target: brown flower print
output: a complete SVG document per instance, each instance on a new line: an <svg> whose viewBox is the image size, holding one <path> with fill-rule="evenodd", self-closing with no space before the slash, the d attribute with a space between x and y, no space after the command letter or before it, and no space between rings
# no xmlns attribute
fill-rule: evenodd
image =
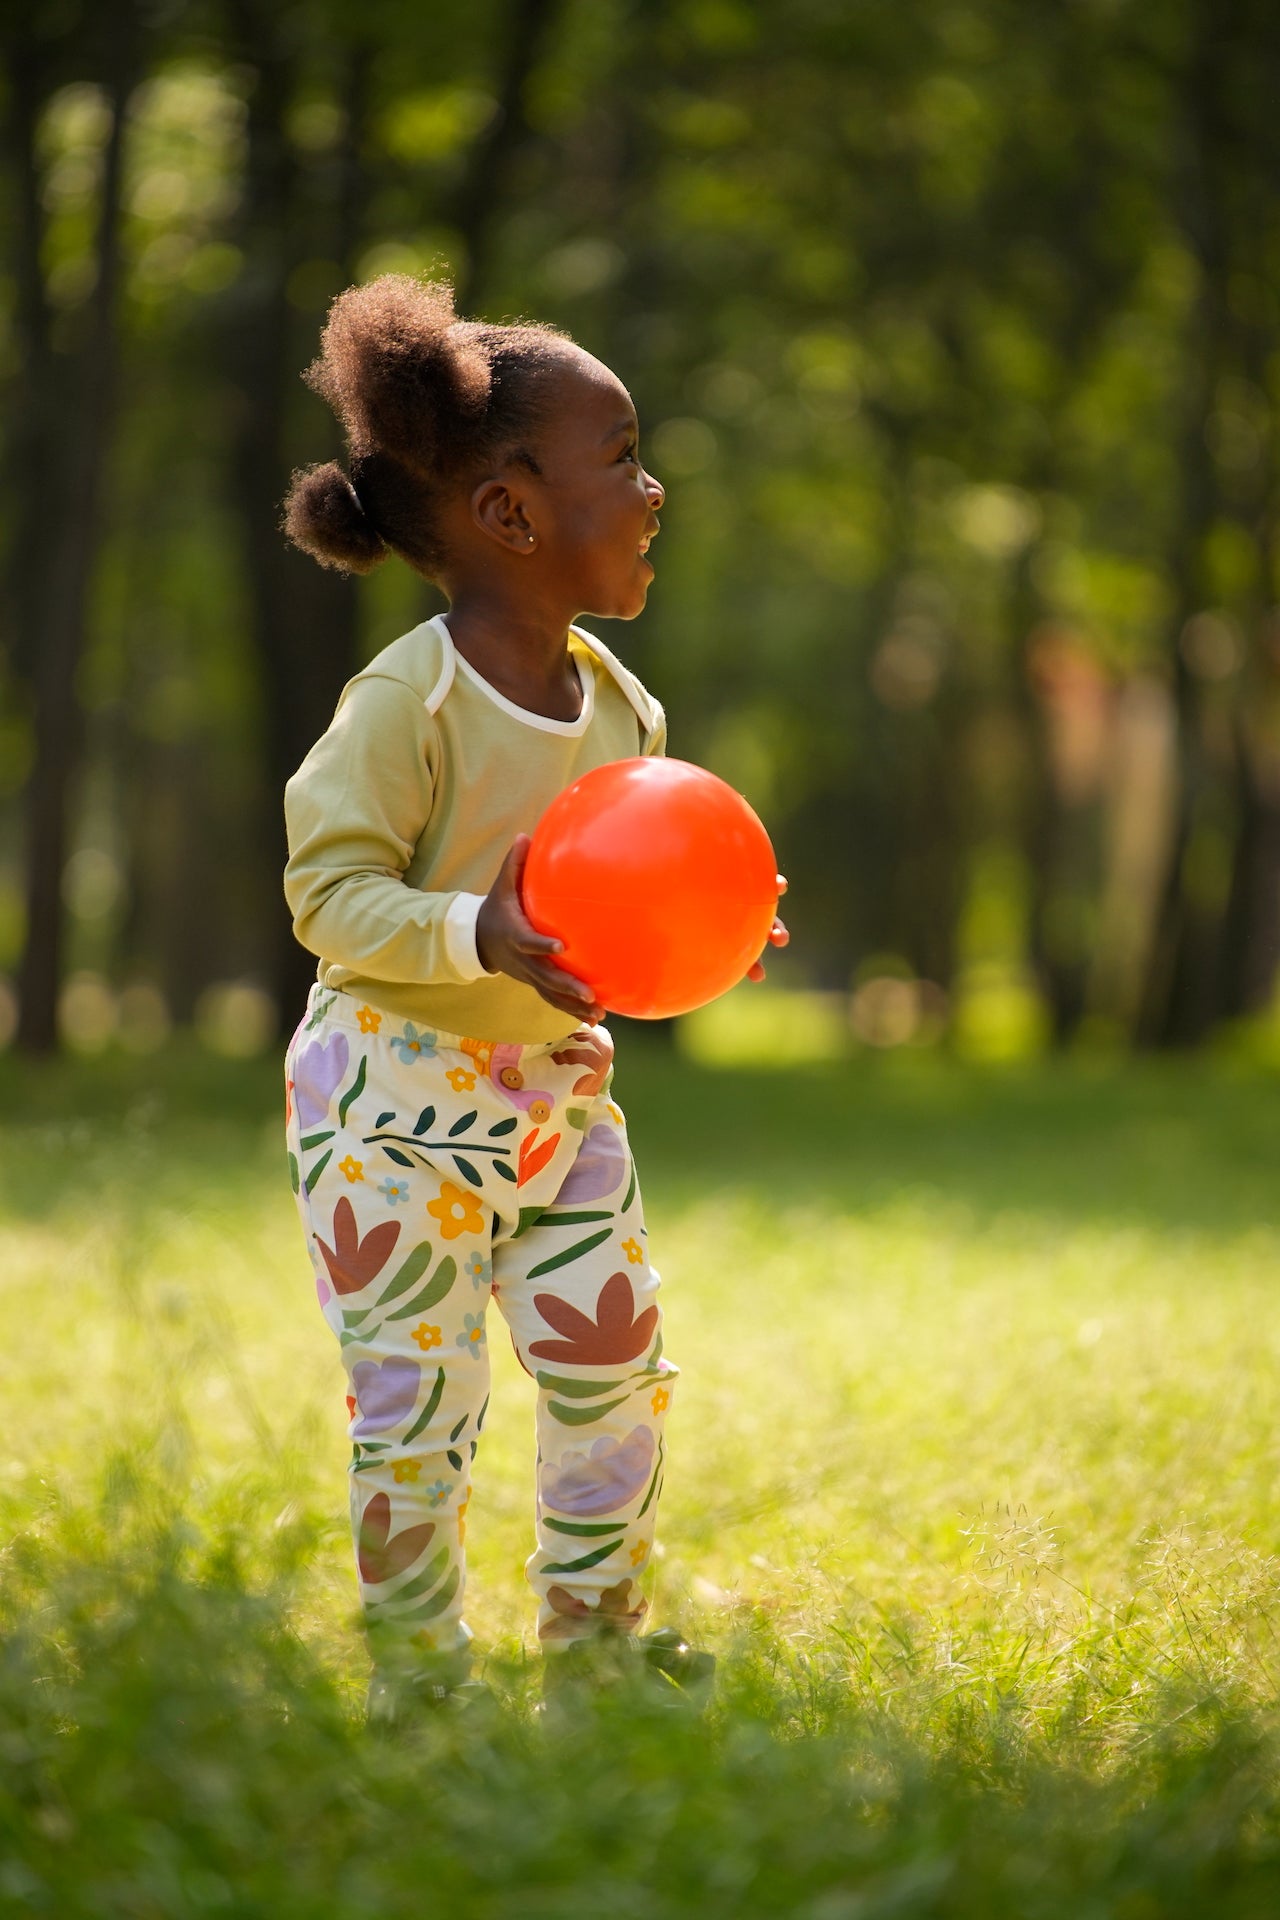
<svg viewBox="0 0 1280 1920"><path fill-rule="evenodd" d="M317 1233L316 1240L326 1264L335 1291L341 1295L361 1291L378 1275L393 1252L400 1233L400 1223L393 1220L375 1225L361 1240L350 1200L344 1196L337 1203L333 1221L334 1247L330 1248Z"/></svg>
<svg viewBox="0 0 1280 1920"><path fill-rule="evenodd" d="M651 1305L637 1316L634 1290L626 1274L618 1271L608 1279L598 1295L595 1321L559 1297L547 1294L535 1295L534 1303L539 1313L563 1338L532 1343L529 1349L531 1356L584 1367L622 1363L638 1358L649 1347L658 1319L658 1305Z"/></svg>

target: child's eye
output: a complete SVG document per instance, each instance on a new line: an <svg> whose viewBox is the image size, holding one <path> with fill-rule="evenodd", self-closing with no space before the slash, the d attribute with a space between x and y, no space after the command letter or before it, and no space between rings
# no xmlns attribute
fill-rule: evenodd
<svg viewBox="0 0 1280 1920"><path fill-rule="evenodd" d="M631 443L628 447L624 449L620 457L622 461L638 465L638 447L635 443Z"/></svg>

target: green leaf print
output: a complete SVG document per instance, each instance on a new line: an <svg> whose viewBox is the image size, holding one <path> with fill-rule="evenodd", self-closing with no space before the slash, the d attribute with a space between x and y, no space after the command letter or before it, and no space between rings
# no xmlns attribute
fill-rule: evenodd
<svg viewBox="0 0 1280 1920"><path fill-rule="evenodd" d="M450 1548L446 1545L434 1556L421 1574L394 1593L372 1599L366 1603L371 1606L383 1604L394 1604L399 1601L416 1599L431 1589L441 1577L450 1558Z"/></svg>
<svg viewBox="0 0 1280 1920"><path fill-rule="evenodd" d="M614 1552L621 1542L614 1539L573 1562L563 1563L553 1563L538 1569L539 1575L556 1574L568 1574L586 1570L597 1565Z"/></svg>
<svg viewBox="0 0 1280 1920"><path fill-rule="evenodd" d="M301 1138L299 1144L302 1151L311 1151L333 1137L336 1129L328 1129L313 1133Z"/></svg>
<svg viewBox="0 0 1280 1920"><path fill-rule="evenodd" d="M300 1175L298 1161L294 1154L290 1150L288 1157L291 1187L294 1194L298 1194L300 1187Z"/></svg>
<svg viewBox="0 0 1280 1920"><path fill-rule="evenodd" d="M544 1515L543 1523L546 1528L569 1536L596 1537L624 1531L627 1523L622 1521L605 1523L578 1523L559 1520Z"/></svg>
<svg viewBox="0 0 1280 1920"><path fill-rule="evenodd" d="M496 1173L513 1183L517 1183L517 1175L512 1166L497 1160L494 1164Z"/></svg>
<svg viewBox="0 0 1280 1920"><path fill-rule="evenodd" d="M357 1310L343 1310L342 1317L344 1328L359 1326L368 1316L373 1308L366 1308Z"/></svg>
<svg viewBox="0 0 1280 1920"><path fill-rule="evenodd" d="M431 1243L422 1243L410 1252L376 1303L378 1307L385 1306L405 1292L416 1283L430 1262L432 1255Z"/></svg>
<svg viewBox="0 0 1280 1920"><path fill-rule="evenodd" d="M434 1123L436 1116L436 1108L432 1105L427 1105L421 1112L413 1129L414 1136L419 1136L426 1132ZM380 1119L377 1124L380 1128L384 1123L384 1119ZM395 1116L385 1116L386 1120Z"/></svg>
<svg viewBox="0 0 1280 1920"><path fill-rule="evenodd" d="M389 1321L396 1321L424 1311L445 1297L452 1287L456 1278L457 1270L456 1262L452 1256L445 1256L428 1285L406 1304L387 1316Z"/></svg>
<svg viewBox="0 0 1280 1920"><path fill-rule="evenodd" d="M520 1211L518 1225L511 1236L513 1240L522 1236L540 1219L546 1208L540 1207L523 1207Z"/></svg>
<svg viewBox="0 0 1280 1920"><path fill-rule="evenodd" d="M560 1213L546 1210L542 1216L542 1224L549 1226L564 1226L594 1223L614 1217L610 1209Z"/></svg>
<svg viewBox="0 0 1280 1920"><path fill-rule="evenodd" d="M415 1164L412 1158L397 1148L384 1145L383 1150L387 1157L397 1164L407 1168L412 1168Z"/></svg>
<svg viewBox="0 0 1280 1920"><path fill-rule="evenodd" d="M617 1380L599 1381L589 1381L571 1380L539 1369L536 1374L537 1385L547 1390L561 1393L570 1398L591 1398L615 1390L618 1384Z"/></svg>
<svg viewBox="0 0 1280 1920"><path fill-rule="evenodd" d="M612 1228L607 1227L587 1237L530 1269L527 1277L531 1279L538 1278L572 1262L600 1245L611 1236Z"/></svg>
<svg viewBox="0 0 1280 1920"><path fill-rule="evenodd" d="M581 1131L585 1129L589 1111L585 1108L575 1107L566 1109L564 1117L567 1123L575 1129Z"/></svg>
<svg viewBox="0 0 1280 1920"><path fill-rule="evenodd" d="M432 1618L444 1611L453 1600L461 1581L461 1569L455 1567L444 1584L435 1595L420 1608L415 1610L412 1617L423 1620Z"/></svg>
<svg viewBox="0 0 1280 1920"><path fill-rule="evenodd" d="M463 1467L461 1455L453 1449L447 1449L445 1456L455 1471L461 1472Z"/></svg>
<svg viewBox="0 0 1280 1920"><path fill-rule="evenodd" d="M622 1215L627 1212L635 1196L637 1182L636 1167L633 1159L631 1165L631 1174L626 1196L619 1211Z"/></svg>
<svg viewBox="0 0 1280 1920"><path fill-rule="evenodd" d="M622 1404L627 1395L591 1408L586 1406L568 1407L554 1400L548 1401L548 1409L552 1416L562 1424L570 1426L579 1426L594 1423Z"/></svg>
<svg viewBox="0 0 1280 1920"><path fill-rule="evenodd" d="M305 1182L305 1190L308 1196L312 1193L316 1184L332 1156L333 1148L329 1147L310 1171Z"/></svg>
<svg viewBox="0 0 1280 1920"><path fill-rule="evenodd" d="M405 1445L420 1434L429 1422L437 1408L444 1391L445 1379L445 1372L442 1366L438 1370L436 1380L428 1399L420 1415L404 1438Z"/></svg>
<svg viewBox="0 0 1280 1920"><path fill-rule="evenodd" d="M471 1163L455 1153L453 1157L455 1166L463 1177L476 1187L482 1186L482 1178Z"/></svg>
<svg viewBox="0 0 1280 1920"><path fill-rule="evenodd" d="M662 1469L664 1458L664 1442L660 1437L658 1458L650 1484L643 1503L636 1516L637 1519L643 1517L653 1499Z"/></svg>
<svg viewBox="0 0 1280 1920"><path fill-rule="evenodd" d="M367 1055L362 1055L354 1081L339 1102L338 1113L340 1127L345 1125L348 1111L365 1086L367 1071Z"/></svg>
<svg viewBox="0 0 1280 1920"><path fill-rule="evenodd" d="M469 1416L465 1413L456 1424L449 1437L452 1442L456 1442L466 1427Z"/></svg>
<svg viewBox="0 0 1280 1920"><path fill-rule="evenodd" d="M376 1129L381 1129L395 1119L395 1113L393 1109L382 1113L377 1118L375 1124Z"/></svg>
<svg viewBox="0 0 1280 1920"><path fill-rule="evenodd" d="M488 1129L488 1137L493 1138L501 1137L514 1131L518 1124L517 1116L511 1116L496 1123Z"/></svg>
<svg viewBox="0 0 1280 1920"><path fill-rule="evenodd" d="M449 1139L455 1138L466 1132L478 1117L477 1110L471 1110L459 1118L448 1130Z"/></svg>
<svg viewBox="0 0 1280 1920"><path fill-rule="evenodd" d="M333 1005L335 997L331 995L327 1000L320 1001L311 1017L307 1022L304 1030L311 1031L326 1017Z"/></svg>

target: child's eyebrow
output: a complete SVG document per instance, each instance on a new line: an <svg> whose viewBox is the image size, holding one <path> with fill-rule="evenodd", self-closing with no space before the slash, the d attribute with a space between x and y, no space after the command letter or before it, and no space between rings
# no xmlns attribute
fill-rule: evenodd
<svg viewBox="0 0 1280 1920"><path fill-rule="evenodd" d="M606 444L622 436L633 437L638 434L638 421L633 417L613 426L604 437L602 444Z"/></svg>

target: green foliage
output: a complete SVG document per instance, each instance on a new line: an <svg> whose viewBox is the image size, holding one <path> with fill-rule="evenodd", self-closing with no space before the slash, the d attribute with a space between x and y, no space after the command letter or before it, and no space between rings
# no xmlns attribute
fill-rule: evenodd
<svg viewBox="0 0 1280 1920"><path fill-rule="evenodd" d="M1247 912L1227 924L1233 858L1249 864L1252 780L1270 790L1278 683L1265 612L1280 589L1265 536L1275 472L1277 231L1265 212L1275 136L1260 74L1274 25L1254 0L1236 0L1215 36L1192 5L923 4L867 7L601 4L334 8L328 0L297 0L227 22L181 11L150 23L129 115L124 188L121 393L81 689L90 771L78 841L116 863L112 913L71 885L72 967L160 982L182 1021L210 979L258 976L279 993L275 854L260 824L278 814L272 672L254 620L276 631L251 564L290 468L331 451L320 406L296 381L343 277L441 265L466 279L484 313L536 312L571 329L634 387L653 467L669 485L651 607L623 647L669 706L674 749L721 769L767 810L805 924L796 962L809 984L835 991L869 955L889 952L949 991L973 862L996 840L1022 861L1033 896L1017 956L1064 1038L1084 1018L1132 1030L1152 946L1165 857L1220 961L1193 981L1201 1027L1264 1000L1276 957ZM56 366L71 370L94 282L93 243L108 119L98 39L77 29L60 59L32 68L43 275ZM1143 848L1138 886L1115 853L1124 805L1101 769L1135 765L1118 697L1135 682L1207 775L1189 787L1186 843ZM13 707L0 760L0 907L19 859L15 808L30 749L23 635L0 634ZM357 589L359 649L370 654L435 604L417 581L393 566ZM19 207L0 205L0 378L23 393ZM318 713L336 698L342 664L296 638L288 661L296 692L316 663ZM268 473L240 471L246 410L279 413ZM272 392L246 388L241 355L258 335L276 342ZM1158 938L1148 984L1156 1028L1197 1023L1159 1004L1169 967ZM1050 929L1085 899L1084 960L1057 952ZM1209 610L1226 641L1178 651L1187 617ZM536 15L525 72L505 109L506 61ZM1079 671L1069 683L1036 665L1047 632ZM316 585L304 635L346 617ZM1190 843L1204 825L1217 834L1212 888ZM1091 667L1098 696L1090 719L1071 695ZM1148 740L1150 781L1179 781ZM183 936L199 902L210 921L200 942ZM4 906L0 961L21 934ZM15 513L22 483L16 454L5 483Z"/></svg>

